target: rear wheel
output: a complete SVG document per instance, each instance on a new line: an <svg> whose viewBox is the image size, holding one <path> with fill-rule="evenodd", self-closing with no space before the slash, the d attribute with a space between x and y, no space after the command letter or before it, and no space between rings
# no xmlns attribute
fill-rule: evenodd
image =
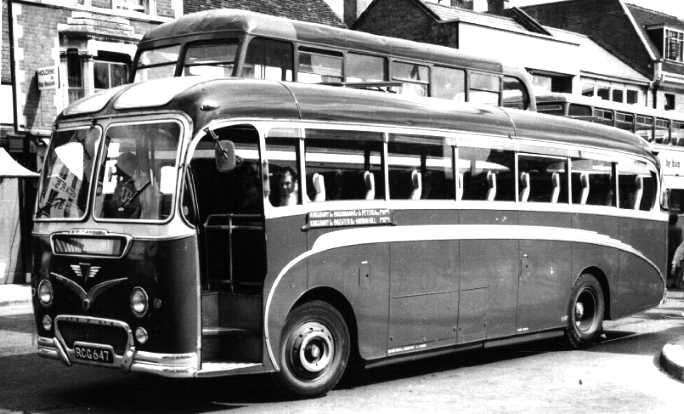
<svg viewBox="0 0 684 414"><path fill-rule="evenodd" d="M280 383L287 391L293 394L310 397L324 394L336 385L344 373L347 366L350 354L350 334L346 323L340 312L326 302L320 301L312 301L296 307L288 316L281 340L280 355L280 371L277 376Z"/></svg>
<svg viewBox="0 0 684 414"><path fill-rule="evenodd" d="M603 318L605 311L605 302L602 287L596 278L590 274L582 274L576 282L572 290L567 313L568 325L566 331L566 336L571 347L576 348L583 348L591 345L596 342L602 331Z"/></svg>

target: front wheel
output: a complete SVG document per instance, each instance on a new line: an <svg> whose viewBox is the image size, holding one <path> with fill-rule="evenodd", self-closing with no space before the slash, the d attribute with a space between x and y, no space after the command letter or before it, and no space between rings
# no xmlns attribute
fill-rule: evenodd
<svg viewBox="0 0 684 414"><path fill-rule="evenodd" d="M578 349L587 347L596 342L602 331L602 326L605 309L605 302L602 287L596 278L590 274L582 274L578 279L573 287L571 294L567 313L568 325L566 329L566 336L571 347Z"/></svg>
<svg viewBox="0 0 684 414"><path fill-rule="evenodd" d="M281 338L279 382L289 392L296 395L310 397L324 394L335 386L343 375L348 363L350 352L350 334L346 323L340 312L326 302L320 301L312 301L296 307L289 315Z"/></svg>

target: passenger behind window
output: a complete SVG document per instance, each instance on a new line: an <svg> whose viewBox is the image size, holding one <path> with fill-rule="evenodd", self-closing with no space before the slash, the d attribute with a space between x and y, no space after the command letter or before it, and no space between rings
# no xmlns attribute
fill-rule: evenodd
<svg viewBox="0 0 684 414"><path fill-rule="evenodd" d="M299 189L296 172L290 166L282 168L278 175L278 183L275 194L274 200L272 200L274 206L290 206L298 204L298 195Z"/></svg>

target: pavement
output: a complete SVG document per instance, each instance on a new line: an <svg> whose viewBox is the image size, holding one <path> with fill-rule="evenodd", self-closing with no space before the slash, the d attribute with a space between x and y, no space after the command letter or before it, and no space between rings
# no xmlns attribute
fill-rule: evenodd
<svg viewBox="0 0 684 414"><path fill-rule="evenodd" d="M5 284L0 285L0 316L32 313L31 294L31 287L27 285ZM662 348L660 356L660 363L663 370L673 377L680 381L684 382L684 335L678 339L665 344ZM684 290L669 290L667 293L667 299L678 300L684 299Z"/></svg>

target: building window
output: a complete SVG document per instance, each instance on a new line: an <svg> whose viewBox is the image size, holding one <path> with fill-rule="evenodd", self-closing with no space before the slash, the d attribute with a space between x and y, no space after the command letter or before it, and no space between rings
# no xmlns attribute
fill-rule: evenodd
<svg viewBox="0 0 684 414"><path fill-rule="evenodd" d="M606 100L611 100L617 102L631 104L639 104L645 101L645 88L640 88L634 85L626 84L615 82L611 82L590 78L581 78L582 89L581 94L588 97L597 97Z"/></svg>
<svg viewBox="0 0 684 414"><path fill-rule="evenodd" d="M629 90L629 88L626 92L626 103L631 104L638 104L639 102L639 91L633 90Z"/></svg>
<svg viewBox="0 0 684 414"><path fill-rule="evenodd" d="M665 104L664 109L667 110L674 110L675 108L675 95L673 94L666 93L665 95L664 93L665 100Z"/></svg>
<svg viewBox="0 0 684 414"><path fill-rule="evenodd" d="M79 54L77 49L68 49L66 53L67 80L68 90L68 99L69 103L81 98L85 95L83 80L83 65L81 57Z"/></svg>
<svg viewBox="0 0 684 414"><path fill-rule="evenodd" d="M112 8L115 9L135 11L143 13L150 13L150 0L112 0Z"/></svg>
<svg viewBox="0 0 684 414"><path fill-rule="evenodd" d="M666 58L672 60L683 62L684 48L684 33L682 32L670 30L666 30Z"/></svg>

